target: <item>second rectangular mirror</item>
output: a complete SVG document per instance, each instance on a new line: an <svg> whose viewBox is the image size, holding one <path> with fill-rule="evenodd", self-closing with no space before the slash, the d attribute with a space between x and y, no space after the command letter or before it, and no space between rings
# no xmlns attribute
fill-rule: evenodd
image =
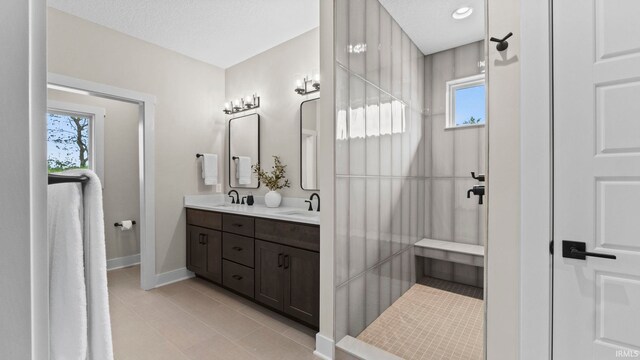
<svg viewBox="0 0 640 360"><path fill-rule="evenodd" d="M233 188L246 188L253 189L258 188L260 184L252 172L251 166L260 162L260 117L257 113L235 118L229 120L229 149L228 153L229 171L229 186Z"/></svg>
<svg viewBox="0 0 640 360"><path fill-rule="evenodd" d="M301 131L300 135L301 183L302 190L309 190L318 191L317 168L317 154L319 135L319 115L318 117L319 103L318 98L302 102L300 109L300 127Z"/></svg>

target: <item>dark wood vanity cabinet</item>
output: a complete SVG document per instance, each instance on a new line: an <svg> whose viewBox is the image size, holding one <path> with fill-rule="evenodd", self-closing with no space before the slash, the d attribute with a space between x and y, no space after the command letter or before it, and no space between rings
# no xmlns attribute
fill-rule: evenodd
<svg viewBox="0 0 640 360"><path fill-rule="evenodd" d="M187 209L187 268L199 275L243 295L253 299L257 302L295 318L315 328L319 326L319 226L239 215Z"/></svg>
<svg viewBox="0 0 640 360"><path fill-rule="evenodd" d="M221 282L222 272L222 260L220 256L222 240L221 232L196 226L187 225L187 269L196 273L214 282Z"/></svg>
<svg viewBox="0 0 640 360"><path fill-rule="evenodd" d="M256 239L255 249L256 253L255 294L255 300L275 309L282 311L311 325L318 326L319 322L319 253L263 241Z"/></svg>

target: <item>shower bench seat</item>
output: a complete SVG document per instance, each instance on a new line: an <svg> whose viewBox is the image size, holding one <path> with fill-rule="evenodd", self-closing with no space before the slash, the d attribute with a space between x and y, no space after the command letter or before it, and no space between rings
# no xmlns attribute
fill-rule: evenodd
<svg viewBox="0 0 640 360"><path fill-rule="evenodd" d="M476 245L452 242L453 241L447 241L431 239L423 239L414 244L415 255L418 256L423 257L476 266L483 267L484 263L484 247L480 245Z"/></svg>

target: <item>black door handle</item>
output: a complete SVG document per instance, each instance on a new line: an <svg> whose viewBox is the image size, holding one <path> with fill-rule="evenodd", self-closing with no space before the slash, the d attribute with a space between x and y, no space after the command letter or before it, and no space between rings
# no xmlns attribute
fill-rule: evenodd
<svg viewBox="0 0 640 360"><path fill-rule="evenodd" d="M233 278L237 280L242 280L243 277L239 275L232 275L232 279Z"/></svg>
<svg viewBox="0 0 640 360"><path fill-rule="evenodd" d="M205 239L204 241L205 234L199 234L199 243L200 245L204 245L205 243Z"/></svg>
<svg viewBox="0 0 640 360"><path fill-rule="evenodd" d="M562 246L563 250L563 257L566 258L585 260L587 256L592 257L596 257L610 259L616 259L615 255L599 253L589 252L586 251L586 246L585 242L579 242L563 240Z"/></svg>
<svg viewBox="0 0 640 360"><path fill-rule="evenodd" d="M231 248L236 251L241 251L243 250L242 247L235 246Z"/></svg>
<svg viewBox="0 0 640 360"><path fill-rule="evenodd" d="M289 255L285 255L284 258L284 269L288 269L289 267Z"/></svg>
<svg viewBox="0 0 640 360"><path fill-rule="evenodd" d="M279 254L278 255L278 267L282 267L283 265L283 255L285 255L281 253Z"/></svg>

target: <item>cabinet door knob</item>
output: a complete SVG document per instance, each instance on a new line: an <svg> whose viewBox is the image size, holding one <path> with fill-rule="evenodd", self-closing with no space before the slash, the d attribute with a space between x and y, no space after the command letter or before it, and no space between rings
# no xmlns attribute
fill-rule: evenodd
<svg viewBox="0 0 640 360"><path fill-rule="evenodd" d="M242 280L243 277L239 275L232 275L232 279L233 278L237 280Z"/></svg>
<svg viewBox="0 0 640 360"><path fill-rule="evenodd" d="M278 253L278 267L282 267L283 265L283 258L284 254L280 253L279 255Z"/></svg>
<svg viewBox="0 0 640 360"><path fill-rule="evenodd" d="M244 249L241 247L235 246L231 248L234 250L237 251L241 251Z"/></svg>
<svg viewBox="0 0 640 360"><path fill-rule="evenodd" d="M285 255L284 258L284 269L288 269L290 264L289 263L289 255Z"/></svg>

